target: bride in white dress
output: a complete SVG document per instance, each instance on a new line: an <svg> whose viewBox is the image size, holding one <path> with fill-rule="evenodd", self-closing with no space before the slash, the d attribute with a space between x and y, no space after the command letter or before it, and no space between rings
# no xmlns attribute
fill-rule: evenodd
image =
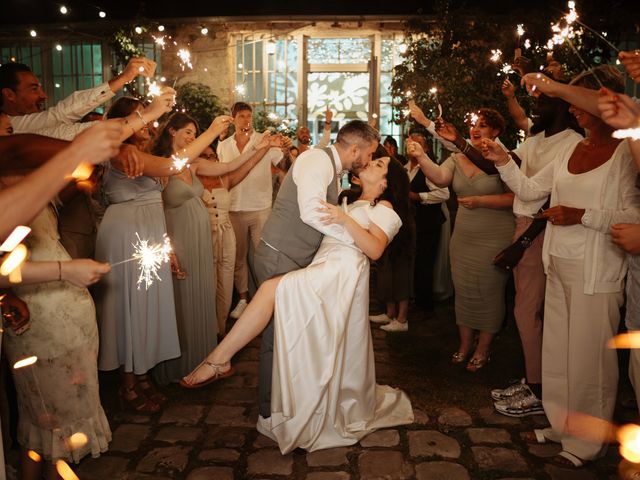
<svg viewBox="0 0 640 480"><path fill-rule="evenodd" d="M309 451L355 444L364 436L380 428L413 423L413 414L409 398L400 390L376 384L374 358L368 317L369 297L369 258L377 260L402 226L401 216L408 214L408 177L400 163L385 157L373 161L360 174L362 193L359 199L348 206L348 213L339 207L324 203L325 223L343 224L355 241L355 245L348 245L326 235L311 264L307 267L264 282L243 314L222 342L181 384L188 388L200 387L231 374L230 358L263 330L275 309L274 324L274 347L271 418L259 418L258 430L277 441L283 454L299 447Z"/></svg>

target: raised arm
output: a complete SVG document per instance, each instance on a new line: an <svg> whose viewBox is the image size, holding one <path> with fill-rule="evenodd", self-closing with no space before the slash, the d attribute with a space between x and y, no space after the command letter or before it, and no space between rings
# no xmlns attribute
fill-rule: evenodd
<svg viewBox="0 0 640 480"><path fill-rule="evenodd" d="M435 164L426 154L419 143L408 139L407 144L407 155L416 158L424 175L432 182L439 187L445 187L451 184L453 177L452 171L442 166Z"/></svg>
<svg viewBox="0 0 640 480"><path fill-rule="evenodd" d="M327 225L334 224L343 226L353 239L356 246L368 257L373 260L379 259L388 244L388 238L382 229L372 222L369 230L365 229L358 223L339 206L329 204L325 201L321 201L322 206L320 210L323 215L322 222ZM391 203L384 201L379 202L391 209Z"/></svg>
<svg viewBox="0 0 640 480"><path fill-rule="evenodd" d="M542 93L550 97L558 97L573 105L594 115L599 116L599 112L597 104L598 94L597 90L588 89L583 87L565 84L554 80L541 73L528 73L522 77L521 84L526 87L527 91L532 94Z"/></svg>
<svg viewBox="0 0 640 480"><path fill-rule="evenodd" d="M502 92L506 99L509 112L517 127L522 130L528 133L529 129L529 124L527 116L524 110L518 102L515 93L515 87L506 77L501 86Z"/></svg>
<svg viewBox="0 0 640 480"><path fill-rule="evenodd" d="M428 119L420 107L412 99L408 103L411 117L418 123L426 128L428 132L436 138L443 146L446 149L453 152L458 152L459 150L455 144L442 136L440 134L436 129L434 122Z"/></svg>
<svg viewBox="0 0 640 480"><path fill-rule="evenodd" d="M118 150L121 127L119 123L108 121L98 124L77 137L71 144L61 150L39 169L25 177L22 181L10 187L0 190L0 238L5 238L18 224L28 224L69 181L71 174L81 162L99 163L113 156ZM20 161L21 157L17 157L16 161Z"/></svg>
<svg viewBox="0 0 640 480"><path fill-rule="evenodd" d="M279 146L280 142L279 136L272 136L265 132L265 134L259 143L256 145L257 149L251 156L247 162L237 169L227 174L226 177L228 181L227 188L230 189L237 185L246 177L253 167L255 167L263 158L270 148Z"/></svg>

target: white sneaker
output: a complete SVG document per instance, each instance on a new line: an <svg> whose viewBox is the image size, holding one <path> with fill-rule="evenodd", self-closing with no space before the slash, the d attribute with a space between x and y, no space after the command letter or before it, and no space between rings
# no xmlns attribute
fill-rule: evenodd
<svg viewBox="0 0 640 480"><path fill-rule="evenodd" d="M229 316L234 319L238 319L241 315L247 306L248 305L246 300L244 299L240 299L234 309L230 312Z"/></svg>
<svg viewBox="0 0 640 480"><path fill-rule="evenodd" d="M503 389L495 389L491 390L491 396L494 401L504 400L515 396L521 393L527 389L526 379L522 377L518 382L511 385Z"/></svg>
<svg viewBox="0 0 640 480"><path fill-rule="evenodd" d="M408 331L408 321L406 322L400 322L396 319L394 319L389 323L380 327L381 329L386 331L389 332L404 332Z"/></svg>
<svg viewBox="0 0 640 480"><path fill-rule="evenodd" d="M523 417L531 415L543 415L544 411L541 400L537 398L535 395L525 383L523 390L518 394L506 399L494 402L494 407L498 413L512 417Z"/></svg>
<svg viewBox="0 0 640 480"><path fill-rule="evenodd" d="M387 316L386 313L383 313L379 315L369 316L369 320L374 323L383 324L393 321L393 319Z"/></svg>

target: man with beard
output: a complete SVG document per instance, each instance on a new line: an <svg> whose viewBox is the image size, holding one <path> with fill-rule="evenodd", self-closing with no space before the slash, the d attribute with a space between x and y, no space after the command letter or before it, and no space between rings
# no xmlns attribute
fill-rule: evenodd
<svg viewBox="0 0 640 480"><path fill-rule="evenodd" d="M257 286L268 279L307 266L313 258L325 234L347 243L353 243L353 239L342 225L327 225L322 220L321 201L337 204L340 186L338 181L340 173L345 169L357 174L368 165L380 139L379 133L365 122L354 120L344 125L338 133L336 143L326 148L311 149L300 154L281 187L270 215L262 231L262 235L254 256L254 270ZM273 355L273 321L263 331L259 374L259 412L264 419L271 415L271 386Z"/></svg>

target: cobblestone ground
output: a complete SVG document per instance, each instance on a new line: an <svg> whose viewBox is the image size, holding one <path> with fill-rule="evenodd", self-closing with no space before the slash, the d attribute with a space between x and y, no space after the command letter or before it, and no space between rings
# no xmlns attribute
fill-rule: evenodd
<svg viewBox="0 0 640 480"><path fill-rule="evenodd" d="M354 446L307 453L301 450L282 456L274 442L258 434L254 427L257 417L256 394L259 341L252 342L235 359L237 375L196 391L186 391L175 385L166 389L171 400L162 413L149 416L125 413L117 407L117 375L101 375L103 402L115 434L109 452L97 459L86 459L75 469L81 480L125 479L132 480L155 479L221 480L264 479L346 480L351 479L441 479L452 480L475 479L616 479L620 460L616 447L611 447L606 457L580 471L563 470L547 464L546 459L559 451L556 445L527 446L521 437L522 432L547 425L544 415L515 420L494 413L488 391L521 374L522 364L515 327L508 327L496 341L491 363L474 375L450 363L449 359L456 346L456 332L451 302L438 306L436 318L427 318L418 311L410 311L410 333L388 334L372 326L378 382L400 387L408 393L414 406L416 422L409 426L378 431Z"/></svg>

